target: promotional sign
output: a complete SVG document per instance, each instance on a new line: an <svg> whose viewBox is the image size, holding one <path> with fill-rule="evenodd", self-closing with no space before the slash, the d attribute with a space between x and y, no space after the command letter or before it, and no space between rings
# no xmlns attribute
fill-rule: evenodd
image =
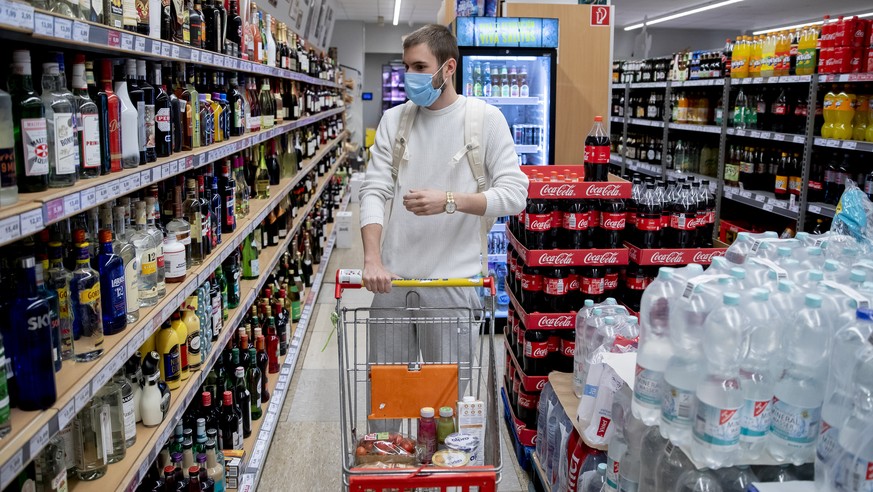
<svg viewBox="0 0 873 492"><path fill-rule="evenodd" d="M458 17L457 22L457 37L459 46L490 47L521 47L544 48L558 48L558 19L522 18L488 17Z"/></svg>

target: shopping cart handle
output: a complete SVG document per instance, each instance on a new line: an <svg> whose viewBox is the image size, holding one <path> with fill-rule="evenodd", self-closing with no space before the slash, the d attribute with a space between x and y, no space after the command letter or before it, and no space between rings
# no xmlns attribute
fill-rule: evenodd
<svg viewBox="0 0 873 492"><path fill-rule="evenodd" d="M484 287L489 289L492 297L496 295L496 286L493 277L486 277L482 278L458 278L436 279L398 279L392 280L392 286L401 287L417 287L421 288L434 287ZM343 289L359 289L364 286L362 270L356 269L338 269L336 275L335 298L340 300Z"/></svg>

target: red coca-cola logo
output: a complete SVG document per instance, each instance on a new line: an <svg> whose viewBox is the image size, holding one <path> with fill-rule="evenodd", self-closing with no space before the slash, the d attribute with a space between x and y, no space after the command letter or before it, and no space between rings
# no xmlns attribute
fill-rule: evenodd
<svg viewBox="0 0 873 492"><path fill-rule="evenodd" d="M520 434L526 428L524 424L519 421L517 421L515 422L516 434Z"/></svg>
<svg viewBox="0 0 873 492"><path fill-rule="evenodd" d="M692 263L706 264L711 263L713 256L723 256L722 252L718 251L707 253L700 251L696 251L692 259Z"/></svg>
<svg viewBox="0 0 873 492"><path fill-rule="evenodd" d="M543 184L540 190L540 194L544 197L553 197L557 198L560 197L571 198L575 196L576 184L562 184L554 186L547 184Z"/></svg>
<svg viewBox="0 0 873 492"><path fill-rule="evenodd" d="M601 224L602 229L617 231L624 230L626 226L626 218L623 214L621 217L602 217Z"/></svg>
<svg viewBox="0 0 873 492"><path fill-rule="evenodd" d="M548 348L536 348L538 349L534 349L528 357L533 358L543 358L547 357L549 352Z"/></svg>
<svg viewBox="0 0 873 492"><path fill-rule="evenodd" d="M573 292L579 290L580 286L579 277L575 275L568 277L568 284L567 288L568 292Z"/></svg>
<svg viewBox="0 0 873 492"><path fill-rule="evenodd" d="M606 417L601 417L598 428L597 433L596 433L598 437L604 437L607 430L611 421L612 420ZM616 462L616 466L619 464ZM615 471L618 472L617 468Z"/></svg>
<svg viewBox="0 0 873 492"><path fill-rule="evenodd" d="M533 216L533 218L529 218L526 223L526 229L533 232L546 232L551 229L552 221L552 215L544 215L542 216Z"/></svg>
<svg viewBox="0 0 873 492"><path fill-rule="evenodd" d="M604 280L604 290L614 290L618 288L619 277L618 273L613 273L611 274L606 274Z"/></svg>
<svg viewBox="0 0 873 492"><path fill-rule="evenodd" d="M547 378L543 378L538 380L535 386L535 387L537 391L541 391L544 387L547 381Z"/></svg>
<svg viewBox="0 0 873 492"><path fill-rule="evenodd" d="M537 325L538 328L569 328L575 326L575 321L573 316L563 315L564 316L546 317L539 318Z"/></svg>
<svg viewBox="0 0 873 492"><path fill-rule="evenodd" d="M563 252L555 254L544 253L540 256L539 260L539 264L544 265L571 265L573 257L572 253Z"/></svg>
<svg viewBox="0 0 873 492"><path fill-rule="evenodd" d="M584 264L617 264L619 256L617 252L607 251L608 252L596 253L587 253L583 259Z"/></svg>
<svg viewBox="0 0 873 492"><path fill-rule="evenodd" d="M562 354L566 357L574 357L575 353L575 342L567 341L562 341L561 350Z"/></svg>
<svg viewBox="0 0 873 492"><path fill-rule="evenodd" d="M678 251L673 251L666 253L661 253L657 252L653 253L650 260L652 263L663 264L669 264L682 263L684 258L683 252Z"/></svg>
<svg viewBox="0 0 873 492"><path fill-rule="evenodd" d="M620 194L621 186L617 184L592 184L587 187L585 194L589 197L606 198L619 198Z"/></svg>
<svg viewBox="0 0 873 492"><path fill-rule="evenodd" d="M581 462L582 462L581 455L582 451L581 447L577 445L570 456L569 465L569 487L568 492L576 492L578 489L579 481L578 480Z"/></svg>
<svg viewBox="0 0 873 492"><path fill-rule="evenodd" d="M524 392L520 392L518 398L518 402L519 406L530 410L536 409L538 403L539 397L537 396L530 396Z"/></svg>

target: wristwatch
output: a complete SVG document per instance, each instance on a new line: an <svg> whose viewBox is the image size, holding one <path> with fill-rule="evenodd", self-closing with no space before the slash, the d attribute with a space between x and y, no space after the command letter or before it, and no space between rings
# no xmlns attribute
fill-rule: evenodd
<svg viewBox="0 0 873 492"><path fill-rule="evenodd" d="M448 214L453 214L457 210L457 206L452 192L446 192L446 199L445 212Z"/></svg>

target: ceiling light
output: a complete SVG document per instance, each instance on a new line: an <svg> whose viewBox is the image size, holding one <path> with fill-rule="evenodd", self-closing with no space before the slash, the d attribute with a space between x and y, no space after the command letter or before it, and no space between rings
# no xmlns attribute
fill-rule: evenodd
<svg viewBox="0 0 873 492"><path fill-rule="evenodd" d="M751 34L756 35L765 34L785 30L793 30L805 27L816 25L822 25L825 21L817 21L813 22L810 22L788 26L781 27L755 31ZM873 12L869 12L869 13L857 15L854 17L864 18L873 16ZM839 16L835 17L832 17L832 21L836 22ZM843 17L851 17L849 14Z"/></svg>
<svg viewBox="0 0 873 492"><path fill-rule="evenodd" d="M629 31L641 28L645 25L649 26L687 16L710 10L743 1L744 0L727 0L706 5L700 7L658 18L641 23L636 24L625 27L623 31Z"/></svg>
<svg viewBox="0 0 873 492"><path fill-rule="evenodd" d="M401 0L395 0L394 6L393 21L393 25L397 27L399 20L400 8L401 4Z"/></svg>

